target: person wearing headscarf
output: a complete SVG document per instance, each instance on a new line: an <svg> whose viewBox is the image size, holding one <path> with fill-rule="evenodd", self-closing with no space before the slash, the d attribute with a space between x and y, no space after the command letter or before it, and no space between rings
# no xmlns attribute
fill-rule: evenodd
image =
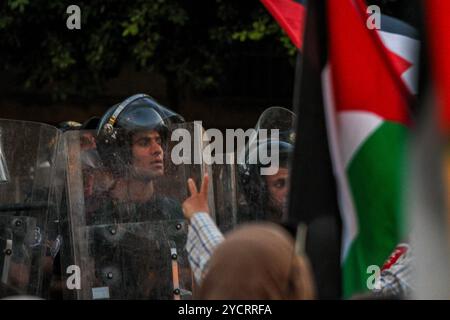
<svg viewBox="0 0 450 320"><path fill-rule="evenodd" d="M245 224L228 234L225 239L215 250L209 263L208 270L196 294L196 299L221 300L235 299L264 300L302 300L315 298L315 291L313 278L310 266L306 257L297 255L294 249L294 240L288 232L278 225L266 222L260 223Z"/></svg>

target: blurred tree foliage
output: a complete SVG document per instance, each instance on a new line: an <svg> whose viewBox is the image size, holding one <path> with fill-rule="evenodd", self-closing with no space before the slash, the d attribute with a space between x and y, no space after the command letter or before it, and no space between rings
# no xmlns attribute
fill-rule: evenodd
<svg viewBox="0 0 450 320"><path fill-rule="evenodd" d="M88 98L97 95L104 87L106 80L117 76L124 65L132 63L137 70L155 71L165 76L169 96L175 95L187 85L193 90L205 90L217 87L222 74L227 72L227 65L234 56L249 46L264 45L294 61L295 49L284 34L259 1L223 0L140 0L121 1L87 0L70 1L58 0L2 0L0 4L0 52L1 68L15 73L26 89L38 89L45 88L50 91L55 99L64 99L71 95ZM76 3L81 9L81 30L70 30L66 29L67 7Z"/></svg>

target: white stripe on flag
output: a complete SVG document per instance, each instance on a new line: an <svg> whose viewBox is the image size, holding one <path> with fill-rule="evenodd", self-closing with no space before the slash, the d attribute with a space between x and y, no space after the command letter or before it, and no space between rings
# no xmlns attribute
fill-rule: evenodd
<svg viewBox="0 0 450 320"><path fill-rule="evenodd" d="M337 113L338 121L338 132L340 139L340 148L344 167L347 168L349 164L361 146L373 132L377 130L381 125L383 121L381 117L371 112L357 111L343 111Z"/></svg>
<svg viewBox="0 0 450 320"><path fill-rule="evenodd" d="M338 201L340 209L343 226L341 256L341 264L345 259L352 242L358 233L358 228L356 212L353 202L344 164L341 156L340 147L337 124L333 94L330 65L327 64L322 73L322 81L323 101L325 109L325 116L327 127L327 132L334 173L336 179L338 196Z"/></svg>

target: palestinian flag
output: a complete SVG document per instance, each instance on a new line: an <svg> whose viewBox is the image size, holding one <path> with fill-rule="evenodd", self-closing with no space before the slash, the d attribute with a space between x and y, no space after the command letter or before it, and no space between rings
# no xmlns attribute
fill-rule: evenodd
<svg viewBox="0 0 450 320"><path fill-rule="evenodd" d="M366 23L368 17L364 0L329 0L327 8L328 34L328 64L323 73L323 83L329 138L335 173L338 181L339 201L343 223L342 256L343 290L344 297L367 291L369 287L367 270L370 265L381 266L400 241L404 240L405 225L402 204L406 149L410 119L410 106L414 98L415 87L416 61L420 43L413 38L412 31L401 23L385 17L381 21L381 30L367 28Z"/></svg>
<svg viewBox="0 0 450 320"><path fill-rule="evenodd" d="M296 48L301 49L303 44L303 34L305 14L306 12L304 4L305 0L260 0L286 33Z"/></svg>
<svg viewBox="0 0 450 320"><path fill-rule="evenodd" d="M409 112L416 90L416 56L420 47L415 30L399 20L385 16L381 16L381 30L371 30L366 27L367 17L365 2L358 0L317 0L309 2L305 30L299 96L294 98L294 106L298 115L295 152L293 159L289 214L289 223L307 222L309 227L324 217L336 218L336 214L340 215L342 227L341 242L336 237L336 222L320 223L322 231L312 229L310 233L312 245L308 247L307 238L307 253L312 259L313 270L318 281L319 295L327 283L348 297L368 290L367 282L369 277L367 266L374 265L381 267L392 251L404 238L405 223L402 216L402 192L408 125L411 121ZM339 266L341 284L334 280L337 273L334 258ZM339 257L334 256L339 245Z"/></svg>

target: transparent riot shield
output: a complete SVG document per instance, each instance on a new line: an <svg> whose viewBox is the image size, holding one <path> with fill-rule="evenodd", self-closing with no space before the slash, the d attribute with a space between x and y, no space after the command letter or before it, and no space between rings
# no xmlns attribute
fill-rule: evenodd
<svg viewBox="0 0 450 320"><path fill-rule="evenodd" d="M213 164L211 167L212 173L210 181L213 191L215 211L214 219L220 230L224 233L234 228L238 224L239 211L239 194L237 188L238 184L237 165L225 161L221 164ZM234 154L225 154L222 156L226 159L233 158Z"/></svg>
<svg viewBox="0 0 450 320"><path fill-rule="evenodd" d="M60 153L67 155L63 162L66 169L66 205L60 209L60 222L64 240L61 251L62 272L66 299L189 299L194 289L185 246L187 235L187 225L181 208L182 202L188 197L187 180L190 176L199 182L202 174L206 169L198 159L194 162L194 153L202 149L194 148L195 140L194 123L176 125L167 132L156 129L136 131L116 131L113 143L97 140L95 132L83 131L67 131L63 136ZM172 132L180 128L185 140L185 149L180 147L180 141L171 141ZM85 139L92 143L84 144Z"/></svg>
<svg viewBox="0 0 450 320"><path fill-rule="evenodd" d="M296 118L295 114L291 111L283 107L270 107L263 112L259 118L255 128L258 131L262 129L278 129L280 134L279 137L280 141L283 141L293 143L295 139L295 133L294 129Z"/></svg>
<svg viewBox="0 0 450 320"><path fill-rule="evenodd" d="M46 297L52 273L53 262L55 256L57 232L55 217L55 202L61 190L56 190L53 181L55 174L55 156L60 134L56 128L43 124L23 121L7 120L0 120L0 239L2 248L0 262L2 264L1 273L2 296L14 294L26 294L35 296Z"/></svg>
<svg viewBox="0 0 450 320"><path fill-rule="evenodd" d="M192 291L190 280L189 266L184 248L184 244L186 240L186 226L183 220L164 220L154 222L105 224L86 227L83 231L83 239L86 243L79 243L86 252L80 250L81 260L81 282L80 299L175 299L188 298Z"/></svg>
<svg viewBox="0 0 450 320"><path fill-rule="evenodd" d="M32 268L33 250L32 246L34 239L36 224L36 219L27 217L0 216L0 246L2 254L0 256L1 279L0 292L2 297L20 294L29 291L32 280L30 277L33 271Z"/></svg>
<svg viewBox="0 0 450 320"><path fill-rule="evenodd" d="M254 129L249 135L245 146L235 150L235 152L224 155L227 160L235 157L235 161L224 161L224 164L212 166L213 174L213 184L216 210L216 221L219 227L223 232L232 229L235 225L251 221L262 220L280 223L287 208L289 168L288 163L293 149L295 137L294 132L295 116L290 110L280 107L270 107L262 113ZM263 163L260 159L261 154L270 156L271 161L277 159L278 171L271 174L263 174L262 169L269 167L269 163ZM272 134L274 129L278 129L277 134Z"/></svg>

